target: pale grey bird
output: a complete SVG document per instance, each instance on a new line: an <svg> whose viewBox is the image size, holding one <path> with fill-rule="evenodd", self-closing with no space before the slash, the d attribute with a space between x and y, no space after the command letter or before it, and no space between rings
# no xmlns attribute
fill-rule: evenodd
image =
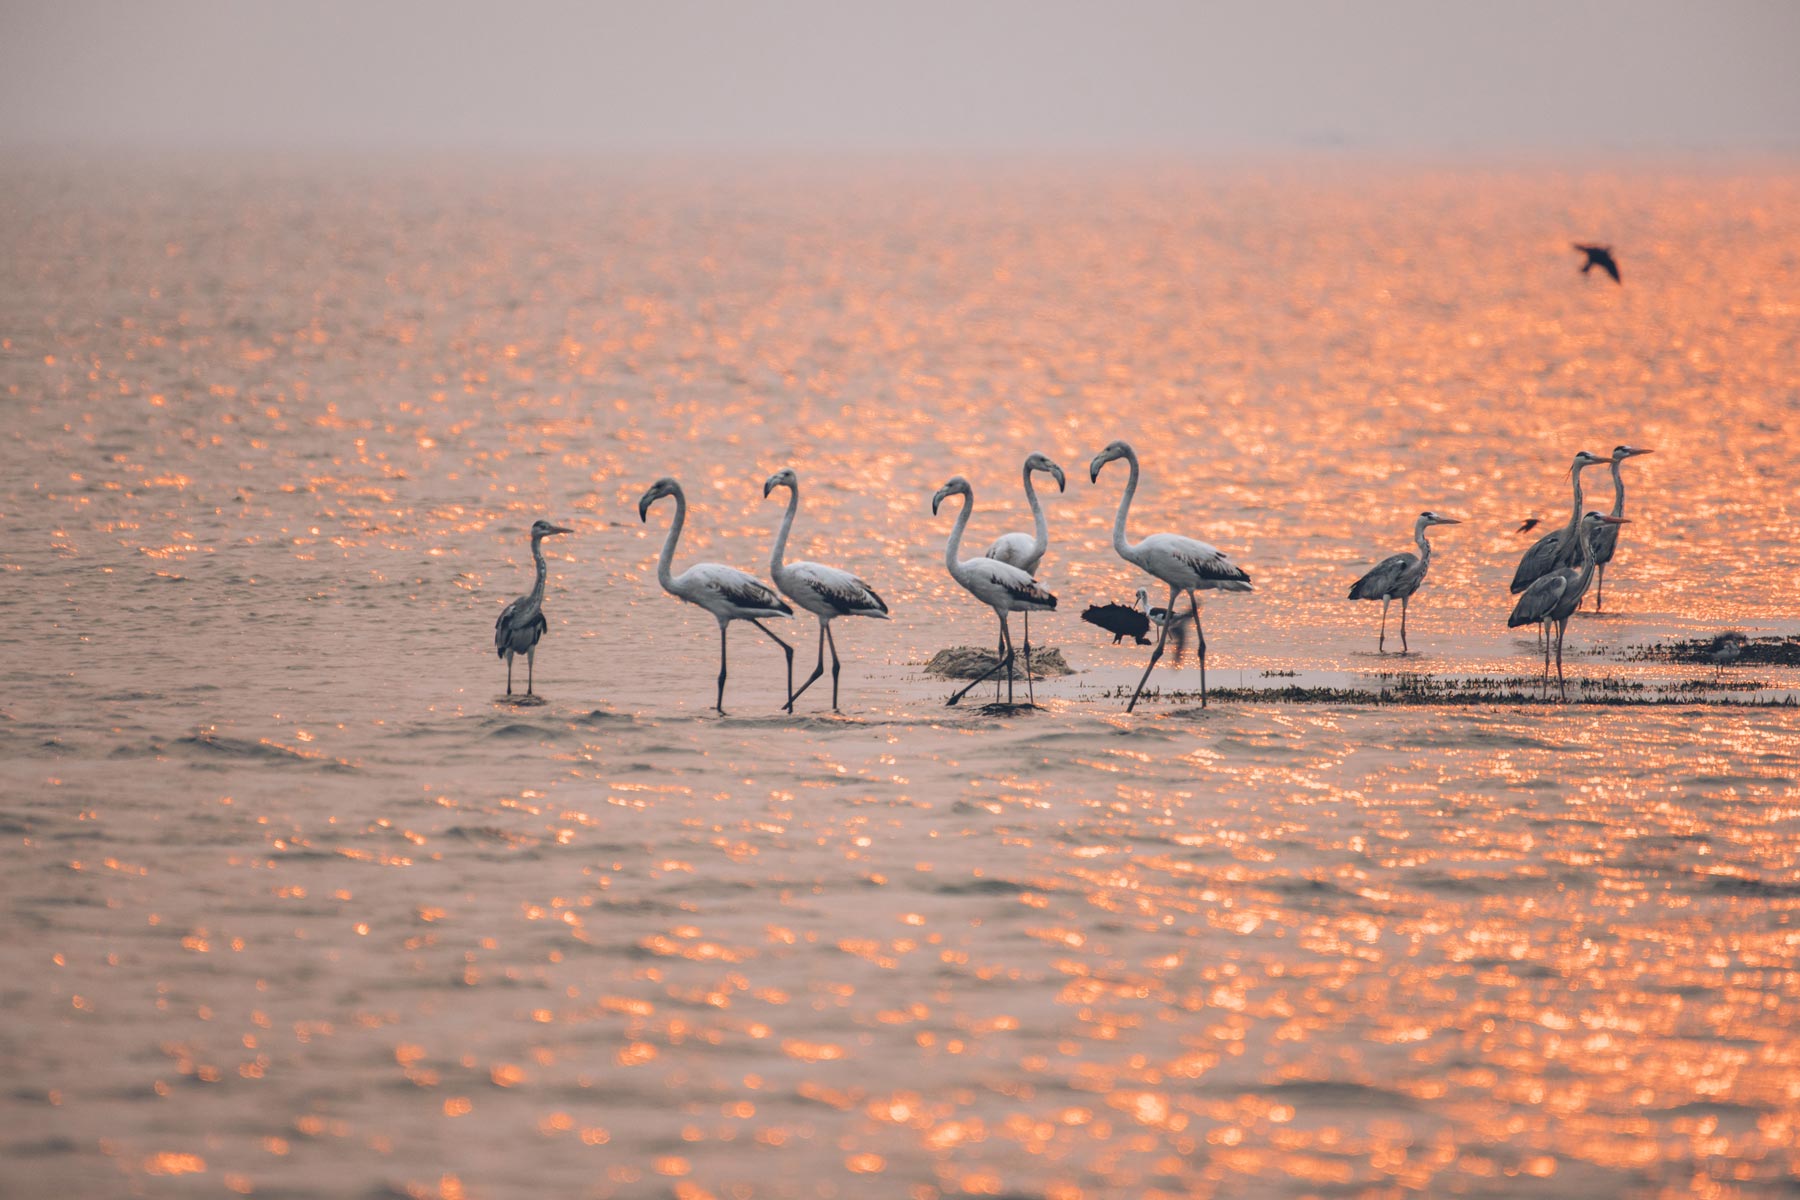
<svg viewBox="0 0 1800 1200"><path fill-rule="evenodd" d="M1581 557L1581 550L1575 539L1575 531L1582 518L1582 501L1581 472L1589 466L1609 461L1582 450L1575 455L1569 474L1572 481L1573 497L1570 518L1565 526L1542 537L1532 545L1521 559L1509 589L1514 595L1525 591L1533 582L1556 569L1577 564Z"/></svg>
<svg viewBox="0 0 1800 1200"><path fill-rule="evenodd" d="M1351 600L1383 601L1381 632L1378 641L1378 653L1385 653L1385 626L1391 601L1396 598L1402 601L1402 653L1410 653L1407 638L1407 616L1409 599L1419 589L1430 567L1432 548L1424 532L1428 527L1461 524L1460 520L1445 518L1432 511L1420 513L1415 522L1414 538L1420 553L1402 552L1384 559L1355 583L1347 595Z"/></svg>
<svg viewBox="0 0 1800 1200"><path fill-rule="evenodd" d="M1044 472L1056 480L1059 492L1066 490L1065 474L1056 463L1041 453L1033 453L1024 460L1022 472L1024 489L1034 520L1034 532L1028 535L1022 532L1007 533L995 540L984 553L987 558L1019 568L1035 578L1049 544L1047 519L1032 478L1034 472ZM1030 630L1030 610L1023 612L1024 642L1027 648L1028 700L1035 702L1031 690L1029 662Z"/></svg>
<svg viewBox="0 0 1800 1200"><path fill-rule="evenodd" d="M507 666L507 695L512 696L512 671L514 656L524 654L528 661L528 683L526 695L533 695L535 647L548 628L541 608L547 580L547 565L541 543L545 537L569 533L571 529L539 519L530 527L531 548L536 570L535 582L531 592L512 601L502 610L496 622L494 640L497 656L505 659Z"/></svg>
<svg viewBox="0 0 1800 1200"><path fill-rule="evenodd" d="M1008 622L1011 611L1053 611L1058 600L1022 569L984 556L965 560L960 558L960 544L974 505L971 484L961 476L954 476L933 495L931 506L934 517L947 497L960 494L964 501L945 548L945 567L954 580L994 611L1000 625L1000 642L1003 653L993 669L976 678L949 698L946 705L955 706L967 692L996 671L1004 671L1007 683L1008 703L1012 702L1013 666L1015 659ZM1031 671L1028 646L1026 662L1029 681Z"/></svg>
<svg viewBox="0 0 1800 1200"><path fill-rule="evenodd" d="M1555 654L1559 687L1567 698L1563 670L1563 644L1568 622L1578 607L1596 571L1594 535L1602 524L1627 524L1625 519L1589 512L1578 526L1582 560L1581 568L1559 568L1540 578L1528 587L1517 603L1508 620L1509 629L1531 623L1545 626L1545 679L1548 680L1550 627L1554 626Z"/></svg>
<svg viewBox="0 0 1800 1200"><path fill-rule="evenodd" d="M818 661L811 676L792 692L785 707L791 714L795 700L824 674L824 652L829 642L832 662L832 711L838 711L838 686L841 666L829 622L839 616L861 616L887 620L888 606L869 584L847 571L813 562L784 563L785 550L799 503L797 474L789 467L770 475L763 488L765 500L776 487L787 487L791 494L770 556L770 573L775 584L788 598L818 617L820 629Z"/></svg>
<svg viewBox="0 0 1800 1200"><path fill-rule="evenodd" d="M646 521L650 505L662 497L673 496L677 507L658 561L657 572L659 584L673 596L707 610L718 622L721 635L721 655L717 686L716 710L725 716L722 705L727 673L727 631L731 620L746 620L780 646L787 660L787 696L792 699L792 646L761 624L761 618L792 615L792 609L775 591L745 572L716 563L697 563L678 575L672 573L673 555L684 525L688 506L683 490L676 480L666 477L657 480L641 497L638 506L641 521Z"/></svg>
<svg viewBox="0 0 1800 1200"><path fill-rule="evenodd" d="M1090 461L1090 483L1096 483L1100 470L1111 461L1125 459L1130 473L1114 520L1113 545L1120 557L1170 586L1169 608L1174 611L1179 593L1186 592L1194 612L1202 690L1202 708L1207 703L1206 644L1198 612L1197 590L1253 591L1250 576L1213 545L1177 534L1152 534L1135 543L1129 542L1126 531L1129 510L1140 480L1139 461L1132 447L1124 441L1113 441ZM1132 711L1152 670L1162 655L1170 628L1165 622L1149 662L1126 709Z"/></svg>
<svg viewBox="0 0 1800 1200"><path fill-rule="evenodd" d="M1604 578L1607 566L1612 560L1617 548L1619 532L1618 526L1608 524L1601 527L1595 536L1597 572L1595 588L1596 600L1596 611L1603 611ZM1614 502L1610 516L1623 518L1625 510L1625 490L1621 470L1622 462L1628 458L1653 453L1651 449L1619 445L1611 453L1611 468L1615 491Z"/></svg>

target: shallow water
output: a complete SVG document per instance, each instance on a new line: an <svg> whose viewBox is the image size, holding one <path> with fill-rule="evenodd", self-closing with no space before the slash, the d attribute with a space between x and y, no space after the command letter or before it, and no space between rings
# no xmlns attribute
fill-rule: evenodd
<svg viewBox="0 0 1800 1200"><path fill-rule="evenodd" d="M1776 170L1471 171L1114 166L590 167L538 163L99 166L36 160L0 172L0 395L4 396L0 897L12 936L0 940L0 1193L304 1196L1782 1195L1800 1169L1800 714L1723 706L1149 704L1122 712L1146 651L1112 646L1075 616L1139 585L1107 543L1124 467L1087 482L1088 457L1123 436L1145 460L1132 536L1171 528L1218 543L1254 575L1258 592L1205 605L1213 686L1380 686L1384 673L1510 681L1538 669L1532 641L1504 628L1520 518L1566 519L1572 451L1640 443L1606 613L1570 627L1570 676L1614 689L1716 675L1624 656L1665 636L1796 634L1791 443L1800 426L1800 179ZM678 563L711 557L763 573L779 507L760 483L790 463L803 483L793 556L854 568L888 598L892 622L840 622L845 715L828 715L828 678L782 716L780 655L751 629L735 631L727 719L710 716L717 644L712 621L655 588L666 504L639 523L634 501L656 475L679 474L694 504ZM1032 624L1079 672L1036 687L1042 711L986 714L916 666L945 644L992 644L993 619L945 578L931 491L963 472L979 498L967 552L1027 523L1016 471L1033 449L1066 468L1043 576L1063 606ZM553 543L539 707L500 704L491 620L530 580L523 530L540 514L577 526ZM1375 655L1376 608L1340 598L1426 507L1456 516L1411 615L1412 656ZM1568 239L1615 239L1627 286L1580 277ZM1726 667L1720 690L1789 695L1792 669ZM1192 658L1152 684L1197 688ZM817 631L788 622L806 672Z"/></svg>

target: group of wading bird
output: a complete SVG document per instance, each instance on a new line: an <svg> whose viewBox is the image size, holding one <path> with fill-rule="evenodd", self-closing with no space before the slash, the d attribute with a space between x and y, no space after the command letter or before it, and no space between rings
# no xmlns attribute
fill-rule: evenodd
<svg viewBox="0 0 1800 1200"><path fill-rule="evenodd" d="M784 554L800 501L796 472L784 467L764 482L764 498L783 487L790 493L768 563L775 590L747 573L717 563L699 563L676 575L672 562L687 516L687 500L679 482L666 476L652 484L637 503L641 521L656 501L672 496L676 506L657 565L658 582L666 592L713 614L721 629L716 708L723 715L729 623L746 620L781 647L787 662L786 712L824 674L826 649L831 649L832 709L837 711L840 662L830 624L837 617L888 618L888 606L869 584L847 571L813 562L786 562ZM1553 649L1559 686L1563 686L1562 651L1567 624L1598 575L1597 606L1603 601L1604 572L1616 548L1626 498L1620 467L1625 460L1652 451L1620 444L1607 459L1580 451L1572 463L1573 504L1567 525L1539 539L1522 558L1510 588L1520 596L1507 625L1537 625L1544 645L1546 683ZM1167 608L1149 608L1147 589L1138 588L1136 605L1091 605L1082 618L1113 633L1115 644L1129 634L1142 646L1151 623L1160 627L1152 654L1126 709L1132 711L1171 634L1191 621L1196 635L1203 707L1206 702L1206 648L1197 593L1205 591L1250 592L1251 577L1216 546L1169 532L1130 542L1125 525L1141 477L1138 457L1128 442L1114 441L1090 461L1090 482L1097 482L1103 466L1122 458L1130 470L1113 525L1112 543L1119 556L1170 587ZM956 582L994 611L1000 629L995 665L948 698L951 706L989 676L1003 674L1012 704L1015 655L1008 617L1023 613L1028 702L1034 702L1028 615L1057 608L1057 598L1033 578L1048 548L1048 525L1032 476L1043 472L1065 489L1064 471L1046 456L1034 452L1023 463L1023 483L1036 530L1004 534L979 557L963 559L959 548L975 502L971 485L962 475L951 478L931 497L933 515L953 495L964 498L945 548L945 568ZM1402 653L1409 651L1405 633L1408 603L1424 581L1433 556L1427 528L1461 523L1427 510L1414 523L1417 553L1403 552L1384 559L1352 586L1347 598L1384 603L1377 653L1383 653L1390 604L1400 600ZM548 627L542 609L547 572L542 540L572 530L539 519L530 530L536 577L532 592L509 603L495 622L495 652L507 662L507 695L511 697L513 657L526 655L530 696L536 645ZM793 687L793 647L761 623L763 619L794 615L783 595L819 619L818 661L798 690ZM1582 471L1589 466L1611 462L1615 496L1611 515L1583 511Z"/></svg>

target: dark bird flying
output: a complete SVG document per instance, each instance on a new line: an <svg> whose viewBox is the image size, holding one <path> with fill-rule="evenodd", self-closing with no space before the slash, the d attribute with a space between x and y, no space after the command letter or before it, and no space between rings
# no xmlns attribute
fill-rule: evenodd
<svg viewBox="0 0 1800 1200"><path fill-rule="evenodd" d="M1578 243L1572 243L1572 247L1586 255L1586 260L1580 270L1584 275L1597 266L1611 276L1616 283L1622 283L1619 269L1609 246Z"/></svg>

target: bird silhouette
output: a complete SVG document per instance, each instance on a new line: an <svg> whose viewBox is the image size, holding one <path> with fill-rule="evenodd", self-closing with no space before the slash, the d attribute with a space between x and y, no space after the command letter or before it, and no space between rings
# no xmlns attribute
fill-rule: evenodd
<svg viewBox="0 0 1800 1200"><path fill-rule="evenodd" d="M1581 273L1586 274L1597 265L1613 278L1616 283L1622 283L1619 269L1609 246L1578 243L1572 243L1572 247L1586 255L1586 260L1581 269Z"/></svg>
<svg viewBox="0 0 1800 1200"><path fill-rule="evenodd" d="M1522 533L1529 532L1542 522L1539 518L1528 518L1523 521L1522 524L1515 529L1514 533Z"/></svg>

